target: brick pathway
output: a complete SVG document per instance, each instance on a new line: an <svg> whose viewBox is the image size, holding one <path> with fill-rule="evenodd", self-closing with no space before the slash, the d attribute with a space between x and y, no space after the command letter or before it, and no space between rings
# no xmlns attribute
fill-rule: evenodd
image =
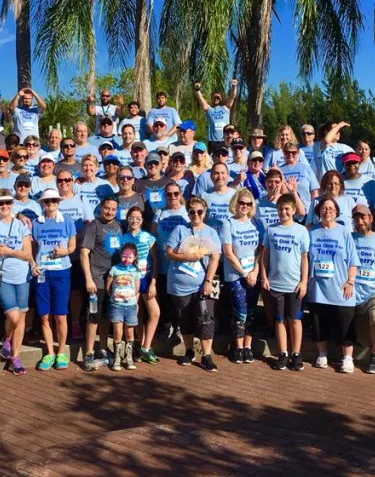
<svg viewBox="0 0 375 477"><path fill-rule="evenodd" d="M68 371L41 373L30 369L25 377L17 378L5 371L0 372L1 394L0 420L1 424L0 459L0 476L70 477L171 476L292 476L300 477L327 476L375 476L375 376L367 376L358 368L354 375L341 375L332 369L318 370L307 364L303 373L272 371L266 362L258 361L250 365L234 365L218 356L219 374L209 374L195 366L179 368L173 360L164 359L156 366L140 364L135 372L114 373L107 369L88 374L72 364Z"/></svg>

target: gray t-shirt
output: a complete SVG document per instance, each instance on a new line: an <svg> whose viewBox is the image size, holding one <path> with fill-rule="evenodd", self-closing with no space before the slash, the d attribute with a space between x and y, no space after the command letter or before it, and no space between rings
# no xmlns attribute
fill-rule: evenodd
<svg viewBox="0 0 375 477"><path fill-rule="evenodd" d="M76 179L83 176L82 168L80 163L76 162L73 164L69 164L65 162L62 160L56 164L54 172L56 176L60 171L68 171L72 173L74 179Z"/></svg>
<svg viewBox="0 0 375 477"><path fill-rule="evenodd" d="M117 220L122 223L126 221L126 217L127 213L130 208L135 206L139 207L144 212L145 205L144 200L142 195L136 192L130 197L119 197L119 205L116 217L116 221Z"/></svg>
<svg viewBox="0 0 375 477"><path fill-rule="evenodd" d="M93 220L95 221L88 223L83 231L81 247L86 248L90 250L90 268L93 279L98 289L105 289L105 283L107 275L112 266L120 262L119 252L121 241L121 228L117 221L109 223L105 223L98 219Z"/></svg>

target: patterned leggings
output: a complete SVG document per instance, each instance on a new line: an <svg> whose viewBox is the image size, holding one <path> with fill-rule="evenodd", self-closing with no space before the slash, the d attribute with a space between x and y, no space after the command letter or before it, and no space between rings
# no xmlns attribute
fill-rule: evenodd
<svg viewBox="0 0 375 477"><path fill-rule="evenodd" d="M232 331L235 339L242 338L246 335L253 336L254 325L256 314L256 310L260 289L260 283L258 282L254 287L250 287L247 283L245 278L239 278L238 280L231 282L226 282L226 286L228 287L231 304L233 309L232 318Z"/></svg>

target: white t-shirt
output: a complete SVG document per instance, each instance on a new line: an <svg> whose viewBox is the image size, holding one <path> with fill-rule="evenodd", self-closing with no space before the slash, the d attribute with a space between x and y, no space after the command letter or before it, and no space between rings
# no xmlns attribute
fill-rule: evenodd
<svg viewBox="0 0 375 477"><path fill-rule="evenodd" d="M118 122L117 107L118 106L110 104L105 106L101 105L96 105L96 121L95 132L98 136L99 132L99 125L101 120L105 117L110 117L113 121L114 122L113 129L113 134L117 134L117 126Z"/></svg>

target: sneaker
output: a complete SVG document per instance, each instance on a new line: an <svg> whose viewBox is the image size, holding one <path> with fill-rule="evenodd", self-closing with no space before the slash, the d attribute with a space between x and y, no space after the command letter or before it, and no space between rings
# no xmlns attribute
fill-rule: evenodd
<svg viewBox="0 0 375 477"><path fill-rule="evenodd" d="M201 363L201 367L207 371L210 372L217 372L218 370L217 366L214 363L212 359L211 355L205 355L207 356L202 356Z"/></svg>
<svg viewBox="0 0 375 477"><path fill-rule="evenodd" d="M135 370L136 368L136 366L133 360L133 342L131 341L127 342L126 341L125 350L125 359L124 357L125 364L125 368L128 370Z"/></svg>
<svg viewBox="0 0 375 477"><path fill-rule="evenodd" d="M114 358L112 366L112 370L115 371L121 371L121 355L122 343L114 343Z"/></svg>
<svg viewBox="0 0 375 477"><path fill-rule="evenodd" d="M104 349L100 349L98 353L98 359L107 359L109 363L109 359L110 357L108 351Z"/></svg>
<svg viewBox="0 0 375 477"><path fill-rule="evenodd" d="M369 365L367 369L366 368L366 373L371 374L375 374L375 354L372 354L371 356Z"/></svg>
<svg viewBox="0 0 375 477"><path fill-rule="evenodd" d="M133 358L135 362L142 362L142 356L143 354L141 348L137 348L139 349L134 350L133 354Z"/></svg>
<svg viewBox="0 0 375 477"><path fill-rule="evenodd" d="M246 363L252 363L254 360L254 356L253 351L249 348L244 348L244 353L243 362Z"/></svg>
<svg viewBox="0 0 375 477"><path fill-rule="evenodd" d="M304 366L301 354L299 353L294 353L292 354L291 363L291 369L295 371L302 371L304 368Z"/></svg>
<svg viewBox="0 0 375 477"><path fill-rule="evenodd" d="M67 356L63 353L60 353L56 355L55 368L57 370L63 370L68 368L69 362Z"/></svg>
<svg viewBox="0 0 375 477"><path fill-rule="evenodd" d="M56 356L54 355L48 355L47 353L39 363L37 367L38 370L42 371L46 371L50 369L55 364Z"/></svg>
<svg viewBox="0 0 375 477"><path fill-rule="evenodd" d="M233 350L232 358L232 362L238 364L242 364L244 361L244 352L243 348L237 348Z"/></svg>
<svg viewBox="0 0 375 477"><path fill-rule="evenodd" d="M1 358L5 360L7 360L11 359L12 355L11 339L9 338L4 338L2 342Z"/></svg>
<svg viewBox="0 0 375 477"><path fill-rule="evenodd" d="M282 353L279 353L278 359L274 364L273 368L276 370L285 370L287 367L289 361L289 357L288 356L285 352L280 352Z"/></svg>
<svg viewBox="0 0 375 477"><path fill-rule="evenodd" d="M83 369L86 371L92 371L96 369L96 367L94 361L94 353L86 353L83 359Z"/></svg>
<svg viewBox="0 0 375 477"><path fill-rule="evenodd" d="M144 362L151 364L156 364L160 361L159 360L153 352L151 348L147 351L142 347L141 348L141 360Z"/></svg>
<svg viewBox="0 0 375 477"><path fill-rule="evenodd" d="M324 369L328 367L328 363L327 356L318 356L315 363L315 367L318 368Z"/></svg>
<svg viewBox="0 0 375 477"><path fill-rule="evenodd" d="M195 354L194 350L190 349L187 349L185 355L180 357L178 360L178 364L182 366L188 366L192 364L195 360Z"/></svg>
<svg viewBox="0 0 375 477"><path fill-rule="evenodd" d="M354 371L354 364L352 359L343 359L342 364L340 370L340 372L345 373L353 373Z"/></svg>
<svg viewBox="0 0 375 477"><path fill-rule="evenodd" d="M11 360L11 365L13 370L13 374L17 376L20 376L26 374L26 372L21 362L19 357L13 357Z"/></svg>

